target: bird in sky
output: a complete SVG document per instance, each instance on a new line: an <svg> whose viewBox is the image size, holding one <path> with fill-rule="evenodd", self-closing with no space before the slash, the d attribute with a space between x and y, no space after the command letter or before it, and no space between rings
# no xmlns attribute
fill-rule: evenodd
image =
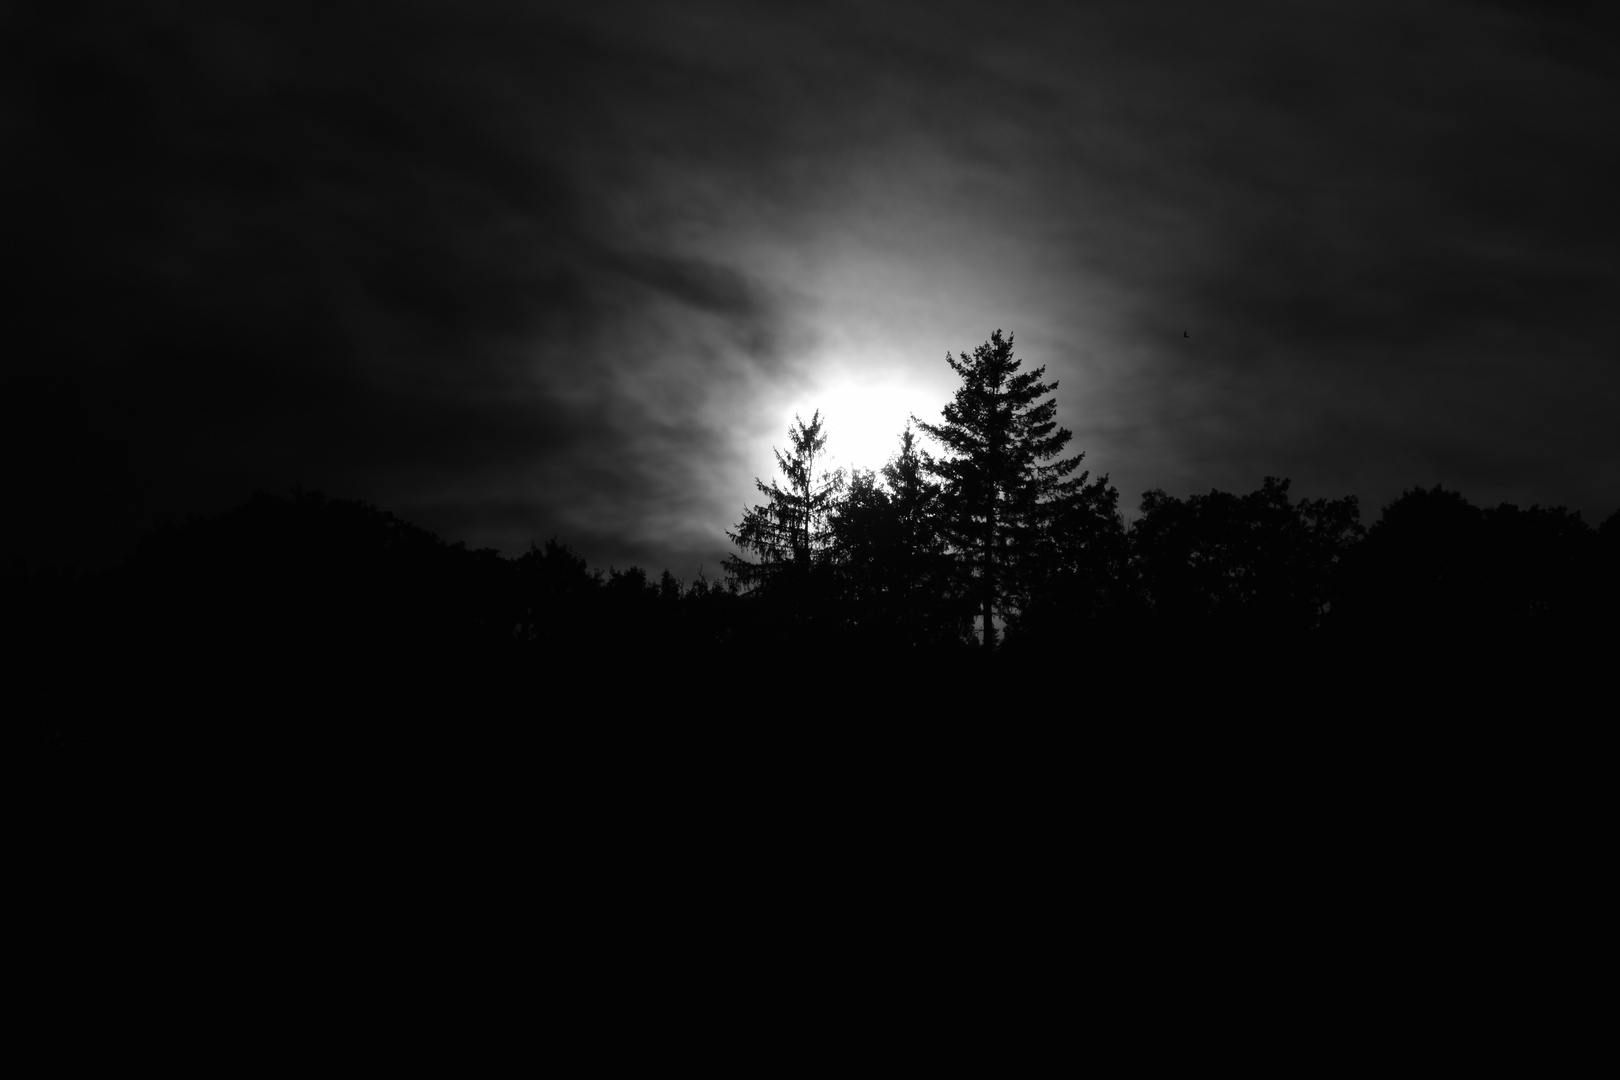
<svg viewBox="0 0 1620 1080"><path fill-rule="evenodd" d="M1183 337L1188 339L1189 335L1186 331L1185 332L1184 330Z"/></svg>

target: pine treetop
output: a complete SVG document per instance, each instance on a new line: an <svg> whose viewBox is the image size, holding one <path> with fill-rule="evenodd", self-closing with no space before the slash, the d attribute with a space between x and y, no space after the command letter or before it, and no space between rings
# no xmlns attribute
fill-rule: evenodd
<svg viewBox="0 0 1620 1080"><path fill-rule="evenodd" d="M970 356L946 356L947 362L963 381L944 408L941 425L917 421L918 427L956 456L934 463L933 472L949 484L965 485L999 500L1022 496L1049 497L1085 478L1059 485L1083 460L1083 453L1045 465L1036 464L1057 457L1073 436L1071 431L1056 424L1056 398L1038 399L1056 390L1059 382L1044 383L1045 366L1021 372L1022 361L1013 355L1014 336L998 330Z"/></svg>
<svg viewBox="0 0 1620 1080"><path fill-rule="evenodd" d="M788 482L785 489L775 478L768 484L756 477L755 484L768 503L746 509L737 530L727 532L728 538L740 548L759 557L758 564L733 555L725 563L728 573L746 586L761 583L784 566L808 568L820 559L832 541L828 519L835 499L845 484L842 470L816 473L815 463L828 441L819 408L807 425L797 414L789 431L790 451L786 454L773 448L779 469Z"/></svg>

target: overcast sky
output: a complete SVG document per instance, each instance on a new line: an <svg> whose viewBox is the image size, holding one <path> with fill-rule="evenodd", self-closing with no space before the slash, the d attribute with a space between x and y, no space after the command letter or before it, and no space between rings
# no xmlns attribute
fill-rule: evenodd
<svg viewBox="0 0 1620 1080"><path fill-rule="evenodd" d="M598 564L711 575L795 411L826 410L837 464L880 466L910 412L935 421L954 384L944 358L1009 330L1020 356L1058 381L1059 418L1132 513L1144 489L1252 491L1267 474L1292 478L1296 495L1361 497L1365 522L1405 487L1443 483L1478 503L1567 504L1595 523L1620 506L1620 200L1620 41L1612 5L1478 2L764 3L68 3L0 8L6 323L3 374L8 554L93 565L120 557L155 520L210 512L295 485L368 500L453 539L515 553L554 534Z"/></svg>

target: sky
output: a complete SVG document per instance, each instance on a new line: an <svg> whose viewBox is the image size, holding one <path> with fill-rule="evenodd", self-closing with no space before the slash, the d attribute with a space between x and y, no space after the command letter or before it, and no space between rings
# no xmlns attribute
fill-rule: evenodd
<svg viewBox="0 0 1620 1080"><path fill-rule="evenodd" d="M1441 483L1480 504L1567 505L1595 524L1620 507L1620 199L1620 24L1612 4L1397 0L904 3L166 2L48 2L0 7L0 118L6 354L0 372L9 559L96 567L121 559L155 522L220 512L261 490L362 498L452 539L514 555L553 535L600 565L714 576L795 415L825 414L834 466L881 467L910 414L934 422L956 383L945 359L1006 330L1027 367L1043 366L1085 468L1110 477L1131 517L1144 490L1251 492L1269 475L1291 478L1296 496L1359 496L1365 523L1404 489Z"/></svg>

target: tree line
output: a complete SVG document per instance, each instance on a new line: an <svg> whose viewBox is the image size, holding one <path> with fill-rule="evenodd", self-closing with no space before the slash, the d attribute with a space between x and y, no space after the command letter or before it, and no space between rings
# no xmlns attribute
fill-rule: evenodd
<svg viewBox="0 0 1620 1080"><path fill-rule="evenodd" d="M816 473L825 442L821 416L796 421L777 466L787 483L757 484L767 502L746 511L731 539L743 551L726 563L730 581L776 613L784 627L813 626L821 636L862 638L890 649L975 645L980 652L1046 651L1147 641L1214 648L1223 643L1433 639L1434 645L1548 641L1597 635L1613 610L1620 559L1620 512L1595 530L1566 508L1475 507L1455 490L1413 488L1386 507L1371 529L1363 528L1357 497L1293 499L1288 479L1266 477L1258 490L1241 495L1218 491L1179 499L1157 489L1143 494L1137 518L1127 525L1108 477L1077 470L1085 455L1063 456L1072 433L1056 425L1055 383L1043 383L1044 367L1024 372L1000 330L970 355L946 357L962 382L937 425L913 420L881 472ZM941 450L937 457L922 447L918 430Z"/></svg>
<svg viewBox="0 0 1620 1080"><path fill-rule="evenodd" d="M587 680L628 686L650 676L666 687L760 679L779 689L783 672L888 671L898 683L930 670L944 680L977 664L1134 657L1138 665L1262 648L1269 656L1308 648L1348 655L1400 647L1440 661L1480 650L1543 649L1611 641L1620 588L1620 512L1595 529L1566 508L1478 507L1443 487L1408 489L1364 529L1356 498L1293 499L1288 479L1266 477L1255 492L1176 496L1149 490L1128 526L1108 477L1081 470L1042 367L1026 372L1001 331L971 353L946 358L962 381L938 423L910 422L889 462L878 471L827 471L824 418L796 419L761 503L743 510L720 579L589 568L584 558L555 537L515 558L450 543L368 504L299 491L285 497L263 494L219 517L158 528L124 564L92 577L15 570L4 577L9 655L59 702L82 701L100 683L195 710L255 686L268 712L316 685L344 684L357 707L390 686L414 705L467 706L489 687L525 685L537 696Z"/></svg>

